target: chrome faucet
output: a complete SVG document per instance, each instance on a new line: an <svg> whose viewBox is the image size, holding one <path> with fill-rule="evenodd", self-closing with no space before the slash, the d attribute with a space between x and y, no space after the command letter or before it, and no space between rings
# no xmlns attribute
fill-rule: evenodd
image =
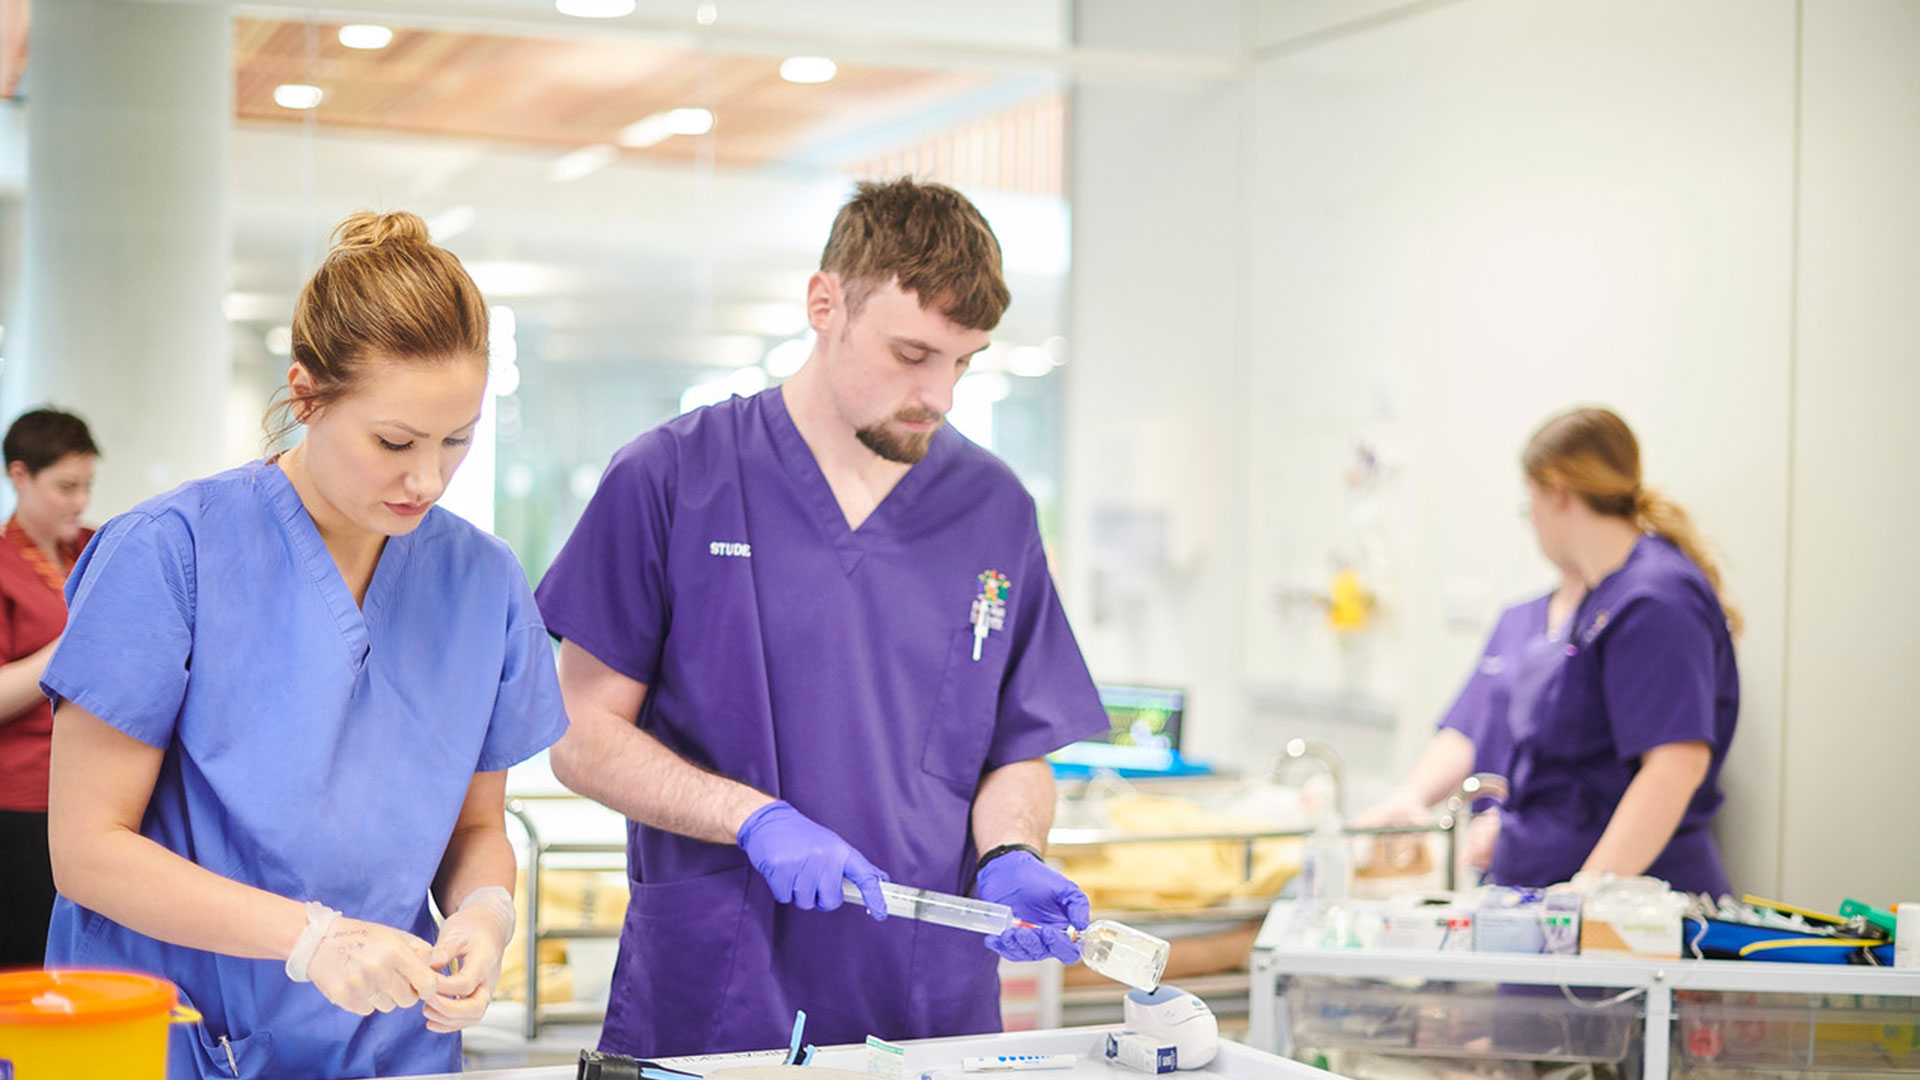
<svg viewBox="0 0 1920 1080"><path fill-rule="evenodd" d="M1273 766L1271 776L1277 782L1293 762L1302 759L1312 759L1320 765L1330 778L1333 790L1332 799L1334 812L1344 820L1344 764L1339 754L1331 744L1320 740L1296 737L1289 740Z"/></svg>
<svg viewBox="0 0 1920 1080"><path fill-rule="evenodd" d="M1468 776L1455 791L1447 797L1437 824L1446 831L1448 852L1445 874L1446 887L1451 890L1457 887L1456 878L1466 830L1472 819L1472 804L1483 796L1504 804L1509 792L1508 780L1498 774L1483 772Z"/></svg>

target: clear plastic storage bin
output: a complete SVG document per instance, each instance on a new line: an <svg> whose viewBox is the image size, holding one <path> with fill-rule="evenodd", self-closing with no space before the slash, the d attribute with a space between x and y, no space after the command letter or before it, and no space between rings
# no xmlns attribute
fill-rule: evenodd
<svg viewBox="0 0 1920 1080"><path fill-rule="evenodd" d="M1696 1072L1724 1069L1861 1073L1920 1073L1920 999L1904 997L1680 991L1676 994L1673 1059L1678 1069Z"/></svg>
<svg viewBox="0 0 1920 1080"><path fill-rule="evenodd" d="M1426 983L1412 989L1384 981L1299 977L1289 980L1286 997L1296 1051L1341 1049L1432 1057L1612 1063L1625 1061L1639 1038L1642 1007L1638 999L1608 1004L1569 1000L1558 988L1499 986L1469 983Z"/></svg>

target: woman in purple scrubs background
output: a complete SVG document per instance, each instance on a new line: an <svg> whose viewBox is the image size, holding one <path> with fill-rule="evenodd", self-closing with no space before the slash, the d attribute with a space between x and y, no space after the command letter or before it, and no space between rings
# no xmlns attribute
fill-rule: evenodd
<svg viewBox="0 0 1920 1080"><path fill-rule="evenodd" d="M1586 589L1577 578L1564 575L1557 590L1503 610L1468 681L1441 720L1434 735L1411 770L1387 796L1352 820L1355 828L1431 824L1434 806L1458 790L1467 778L1481 772L1509 776L1513 743L1508 718L1512 686L1522 650L1548 639L1550 627L1560 631ZM1467 863L1484 870L1489 864L1499 825L1497 809L1477 815L1467 837ZM1377 850L1387 857L1406 848L1384 836Z"/></svg>
<svg viewBox="0 0 1920 1080"><path fill-rule="evenodd" d="M1721 599L1721 571L1684 509L1642 484L1638 443L1627 425L1611 411L1584 407L1551 419L1531 438L1522 455L1534 528L1543 554L1586 589L1564 630L1519 653L1509 713L1512 741L1510 790L1490 874L1500 884L1546 886L1585 872L1657 876L1678 890L1722 895L1731 890L1708 827L1723 801L1717 780L1735 729L1740 693L1732 638L1740 628L1740 613Z"/></svg>

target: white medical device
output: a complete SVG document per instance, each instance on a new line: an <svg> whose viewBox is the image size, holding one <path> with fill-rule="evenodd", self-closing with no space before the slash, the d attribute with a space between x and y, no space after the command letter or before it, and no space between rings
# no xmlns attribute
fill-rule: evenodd
<svg viewBox="0 0 1920 1080"><path fill-rule="evenodd" d="M1124 1024L1127 1030L1149 1036L1175 1047L1177 1067L1182 1070L1198 1069L1216 1057L1219 1037L1217 1018L1205 1002L1193 994L1168 985L1163 985L1151 992L1135 989L1128 992L1123 1003Z"/></svg>

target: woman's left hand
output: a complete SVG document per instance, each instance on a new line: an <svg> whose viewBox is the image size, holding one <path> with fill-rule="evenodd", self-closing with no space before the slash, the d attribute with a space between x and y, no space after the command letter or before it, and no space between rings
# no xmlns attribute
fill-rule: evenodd
<svg viewBox="0 0 1920 1080"><path fill-rule="evenodd" d="M440 993L424 1000L424 1012L429 1030L443 1033L461 1030L478 1021L484 1014L499 980L505 950L515 928L512 895L502 886L488 886L471 893L456 912L445 920L427 963L437 971L452 966L452 974L440 978Z"/></svg>

